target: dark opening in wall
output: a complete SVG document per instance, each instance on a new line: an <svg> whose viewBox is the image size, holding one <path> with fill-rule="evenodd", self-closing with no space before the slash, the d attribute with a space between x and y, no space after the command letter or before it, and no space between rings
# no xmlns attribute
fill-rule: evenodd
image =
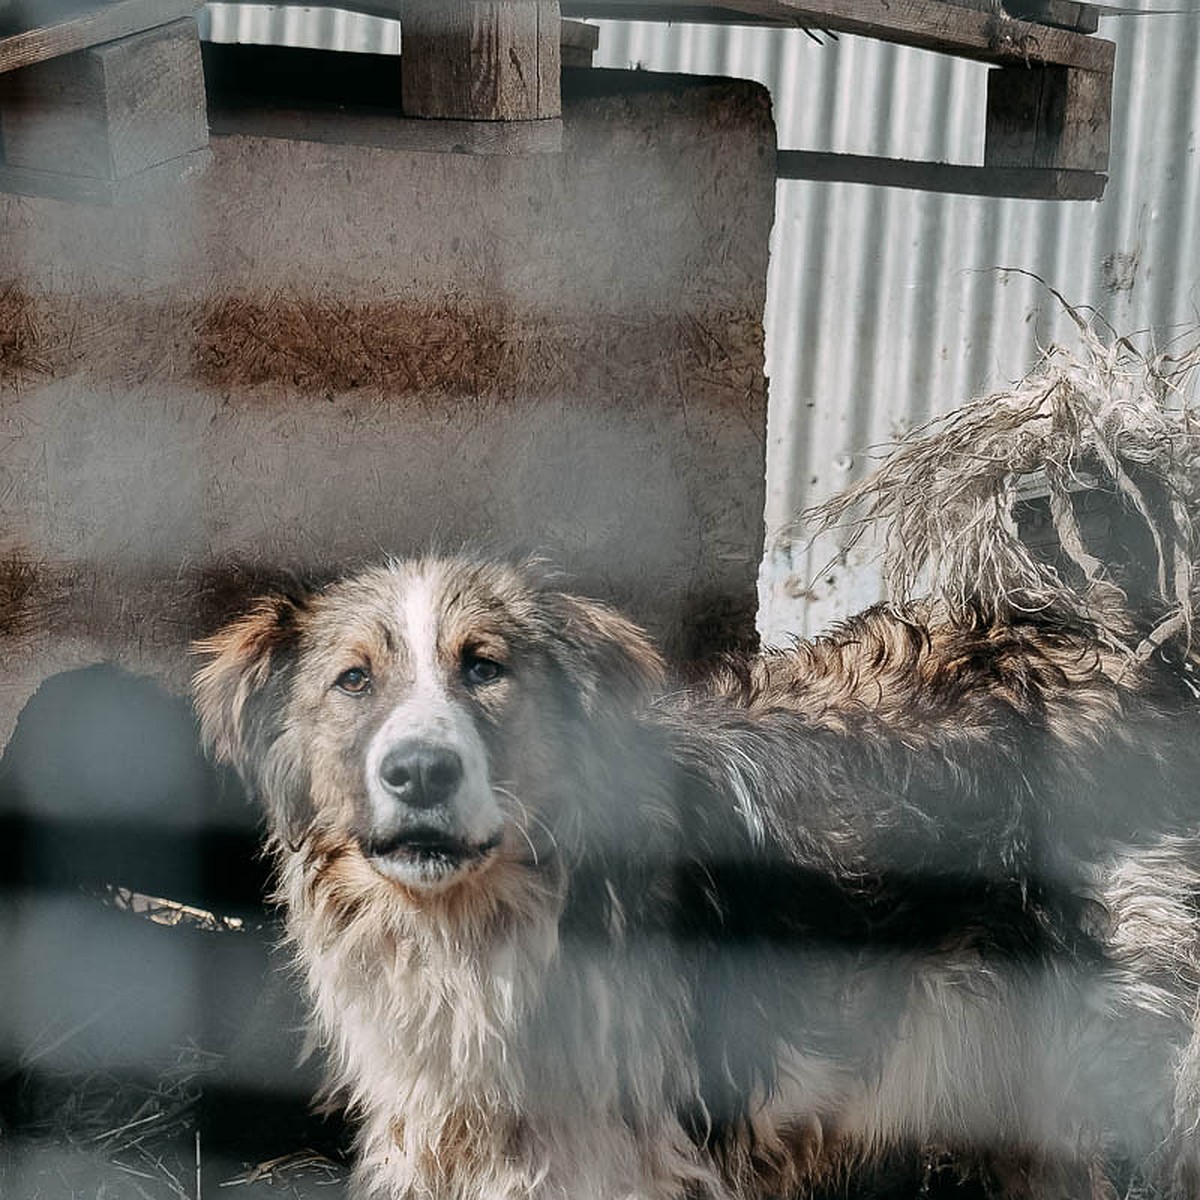
<svg viewBox="0 0 1200 1200"><path fill-rule="evenodd" d="M48 679L28 703L0 763L0 854L4 881L13 886L73 891L120 887L239 915L257 915L267 887L266 867L257 852L256 816L231 773L215 768L204 758L190 705L150 681L101 664Z"/></svg>
<svg viewBox="0 0 1200 1200"><path fill-rule="evenodd" d="M239 1195L280 1195L278 1172L254 1173L262 1164L310 1150L307 1166L293 1167L298 1189L320 1180L322 1196L339 1195L341 1128L310 1115L309 1104L317 1083L315 1062L301 1067L303 1006L277 945L281 930L266 903L267 869L258 851L257 818L234 779L205 760L190 705L147 680L106 665L53 676L29 701L0 763L0 1096L0 1195L14 1200L47 1195L189 1197L245 1176Z"/></svg>

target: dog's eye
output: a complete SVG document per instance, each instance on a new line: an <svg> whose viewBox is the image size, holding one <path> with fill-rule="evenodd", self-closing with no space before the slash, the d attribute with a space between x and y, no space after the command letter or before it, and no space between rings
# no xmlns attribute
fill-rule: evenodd
<svg viewBox="0 0 1200 1200"><path fill-rule="evenodd" d="M463 660L462 672L465 682L470 686L481 686L494 682L506 673L505 667L494 660L476 654L467 654Z"/></svg>
<svg viewBox="0 0 1200 1200"><path fill-rule="evenodd" d="M359 695L368 692L371 686L371 678L369 673L365 668L355 667L342 672L335 681L334 687L343 692L350 695Z"/></svg>

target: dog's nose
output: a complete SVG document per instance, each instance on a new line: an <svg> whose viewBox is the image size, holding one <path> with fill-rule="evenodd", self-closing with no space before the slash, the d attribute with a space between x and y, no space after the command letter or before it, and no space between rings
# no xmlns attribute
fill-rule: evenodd
<svg viewBox="0 0 1200 1200"><path fill-rule="evenodd" d="M412 808L425 809L434 808L448 801L456 790L463 775L463 765L460 756L451 748L422 742L407 742L395 746L387 753L380 766L379 775L384 788L400 802Z"/></svg>

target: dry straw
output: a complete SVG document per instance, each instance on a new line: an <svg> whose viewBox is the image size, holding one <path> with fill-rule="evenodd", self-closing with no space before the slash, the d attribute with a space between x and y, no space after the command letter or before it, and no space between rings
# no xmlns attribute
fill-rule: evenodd
<svg viewBox="0 0 1200 1200"><path fill-rule="evenodd" d="M1103 637L1143 656L1180 634L1190 646L1198 581L1197 487L1200 482L1200 428L1187 394L1200 358L1200 344L1193 338L1162 351L1142 350L1129 337L1119 337L1096 316L1087 317L1054 293L1075 323L1078 346L1050 346L1030 373L1011 389L978 399L905 435L869 477L804 515L810 534L838 531L847 550L874 527L881 527L883 583L891 600L904 600L926 592L944 605L953 620L1018 619L1036 612L1089 623ZM1107 563L1085 542L1074 497L1097 490L1108 493L1116 510L1142 527L1152 556L1149 595L1128 595ZM1018 504L1031 495L1043 497L1058 545L1056 554L1040 555L1018 535Z"/></svg>

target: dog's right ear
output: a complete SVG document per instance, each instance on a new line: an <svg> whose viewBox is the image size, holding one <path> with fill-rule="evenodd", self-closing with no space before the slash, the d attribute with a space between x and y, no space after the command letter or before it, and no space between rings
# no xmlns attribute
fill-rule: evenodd
<svg viewBox="0 0 1200 1200"><path fill-rule="evenodd" d="M575 683L585 710L592 716L606 709L623 712L641 707L661 691L666 677L665 664L646 633L616 610L601 602L566 593L553 593L547 596L547 604L555 622L554 632L561 661Z"/></svg>
<svg viewBox="0 0 1200 1200"><path fill-rule="evenodd" d="M193 693L203 741L216 760L233 766L254 798L263 801L275 831L292 844L300 839L309 822L308 788L301 755L279 745L287 730L286 711L289 687L295 668L304 601L282 596L270 596L260 599L249 612L193 646L193 652L210 660L193 675Z"/></svg>

